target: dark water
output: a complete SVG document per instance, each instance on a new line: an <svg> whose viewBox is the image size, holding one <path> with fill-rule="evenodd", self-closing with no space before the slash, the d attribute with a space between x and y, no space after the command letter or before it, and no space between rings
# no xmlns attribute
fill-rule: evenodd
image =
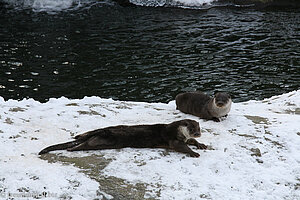
<svg viewBox="0 0 300 200"><path fill-rule="evenodd" d="M216 90L229 91L236 102L254 99L261 99L275 95L299 89L300 83L300 9L261 10L234 8L217 8L194 10L173 8L121 7L110 2L98 2L81 6L80 8L56 12L37 12L30 8L18 8L2 4L0 14L0 95L6 99L14 99L33 98L43 102L52 97L58 97L81 98L85 96L97 96L122 100L144 101L151 102L167 102L173 99L179 92L186 91L200 90L211 93Z"/></svg>

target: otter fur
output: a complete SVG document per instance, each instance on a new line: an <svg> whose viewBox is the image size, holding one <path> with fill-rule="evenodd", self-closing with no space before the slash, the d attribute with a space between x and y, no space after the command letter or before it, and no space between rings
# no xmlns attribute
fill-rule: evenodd
<svg viewBox="0 0 300 200"><path fill-rule="evenodd" d="M108 127L87 132L80 135L76 136L74 141L54 145L46 148L39 152L39 155L44 154L51 151L60 150L76 151L85 150L119 149L128 147L139 148L163 148L175 150L175 151L188 154L192 157L199 157L200 155L189 148L187 144L193 145L200 149L206 149L207 146L198 142L194 137L200 137L201 135L199 123L193 120L187 119L184 120L176 121L169 124L138 125L129 126L123 125Z"/></svg>
<svg viewBox="0 0 300 200"><path fill-rule="evenodd" d="M227 116L231 108L232 101L230 96L228 93L222 92L217 92L214 96L213 98L203 92L197 91L198 92L193 92L181 93L177 95L175 99L177 108L176 109L180 110L182 112L187 114L191 114L199 117L203 119L212 120L217 121L215 122L220 122L220 118L224 116Z"/></svg>

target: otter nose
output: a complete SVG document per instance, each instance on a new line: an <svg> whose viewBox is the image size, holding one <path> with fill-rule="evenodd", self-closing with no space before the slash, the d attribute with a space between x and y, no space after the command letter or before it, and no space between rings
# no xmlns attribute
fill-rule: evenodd
<svg viewBox="0 0 300 200"><path fill-rule="evenodd" d="M196 137L200 137L201 135L201 133L199 132L195 132L194 135Z"/></svg>
<svg viewBox="0 0 300 200"><path fill-rule="evenodd" d="M224 106L224 103L222 102L217 102L217 106L220 107Z"/></svg>

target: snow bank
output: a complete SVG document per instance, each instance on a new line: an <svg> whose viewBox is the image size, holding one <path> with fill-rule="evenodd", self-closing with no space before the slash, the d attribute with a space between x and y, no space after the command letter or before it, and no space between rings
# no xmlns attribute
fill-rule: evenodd
<svg viewBox="0 0 300 200"><path fill-rule="evenodd" d="M79 100L70 100L65 98L53 99L46 103L40 103L31 99L19 101L11 100L5 101L0 97L0 168L0 198L17 198L25 197L30 199L43 198L53 199L62 198L88 199L105 197L109 199L127 194L134 199L139 191L139 197L161 199L280 199L300 199L300 90L261 101L250 101L242 103L234 103L228 118L219 123L201 120L195 117L181 113L175 109L175 101L168 104L158 103L126 102L96 97L89 97ZM185 118L199 120L203 136L197 140L210 146L209 150L195 150L201 154L200 158L192 158L182 154L162 149L130 149L81 152L72 152L58 151L41 157L36 154L46 146L70 140L77 134L90 130L114 125L125 124L129 125L138 124L168 123ZM120 195L122 188L129 190Z"/></svg>

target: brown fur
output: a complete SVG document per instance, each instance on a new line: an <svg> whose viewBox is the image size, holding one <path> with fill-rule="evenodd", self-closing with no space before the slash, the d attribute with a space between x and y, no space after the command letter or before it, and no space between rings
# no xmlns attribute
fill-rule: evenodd
<svg viewBox="0 0 300 200"><path fill-rule="evenodd" d="M196 142L198 141L193 138L201 136L199 123L193 120L186 119L167 124L140 125L128 126L122 125L109 127L95 130L76 136L74 141L64 143L50 146L39 152L40 155L51 151L67 149L69 151L92 150L113 149L117 149L129 147L138 148L165 148L188 154L193 157L199 157L200 155L190 149L187 144L195 145L198 149L207 149L206 145Z"/></svg>
<svg viewBox="0 0 300 200"><path fill-rule="evenodd" d="M221 120L218 118L225 116L229 113L231 105L231 96L226 93L220 92L216 93L214 97L213 98L206 94L202 92L188 92L186 93L182 93L177 95L175 99L176 99L176 103L177 109L184 113L189 114L191 114L199 117L203 119L212 120L219 122Z"/></svg>

